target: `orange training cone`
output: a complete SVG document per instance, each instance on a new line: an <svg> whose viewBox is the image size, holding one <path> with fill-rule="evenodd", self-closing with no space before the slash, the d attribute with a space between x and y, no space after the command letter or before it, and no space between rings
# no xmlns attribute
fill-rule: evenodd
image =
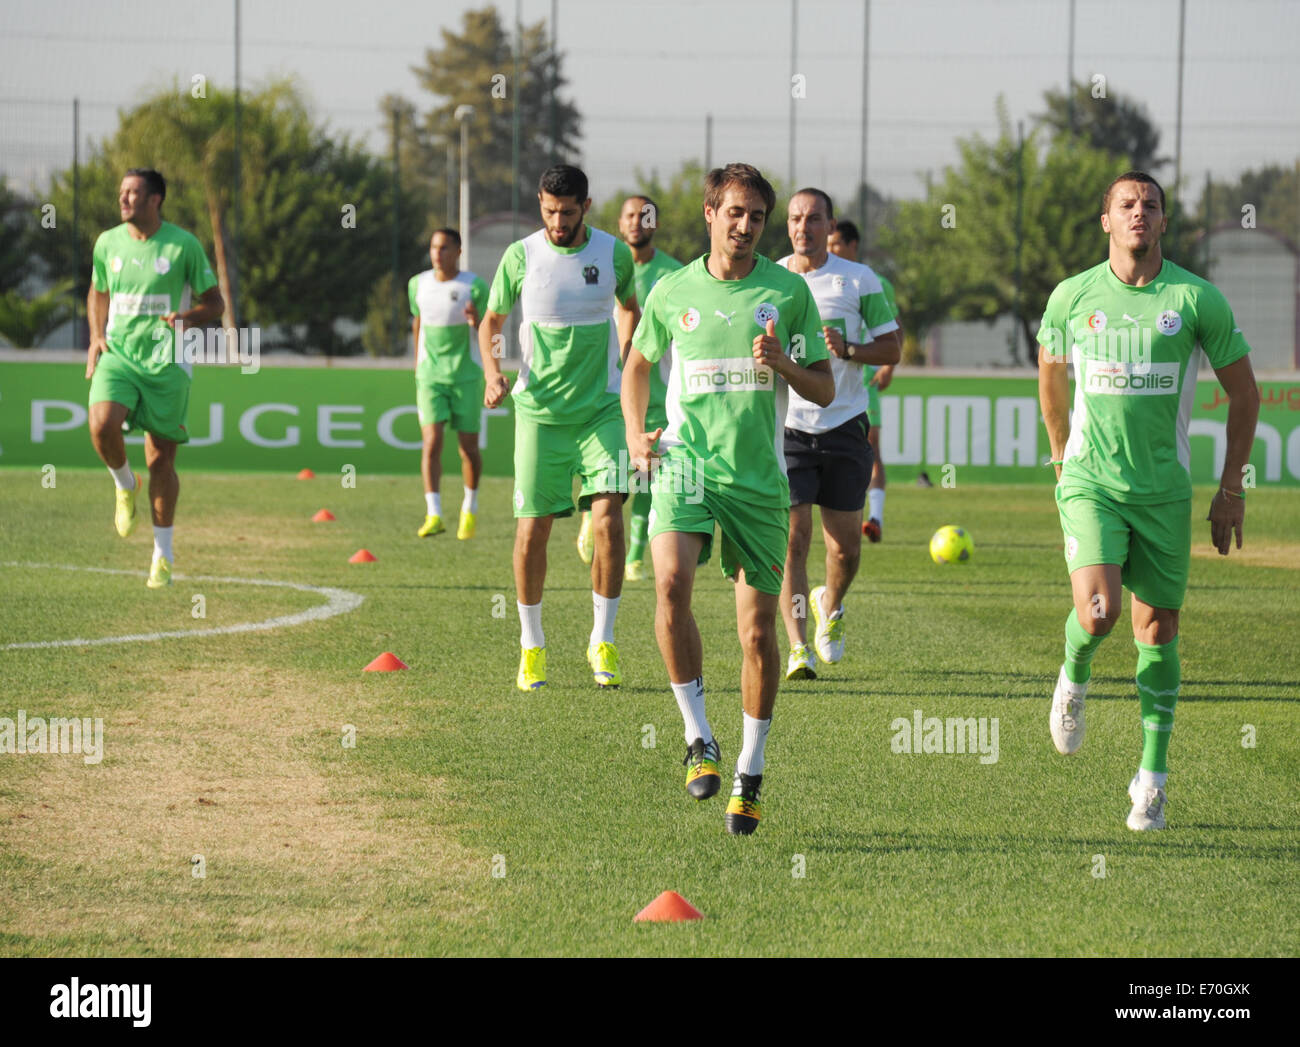
<svg viewBox="0 0 1300 1047"><path fill-rule="evenodd" d="M676 922L703 919L703 914L676 892L669 890L662 893L634 917L634 922Z"/></svg>
<svg viewBox="0 0 1300 1047"><path fill-rule="evenodd" d="M330 522L336 520L335 516L327 509L321 508L312 518L312 522Z"/></svg>
<svg viewBox="0 0 1300 1047"><path fill-rule="evenodd" d="M303 468L297 475L297 479L301 480L314 479L316 474L309 468Z"/></svg>
<svg viewBox="0 0 1300 1047"><path fill-rule="evenodd" d="M362 671L369 671L384 672L408 669L407 665L390 652L384 652L365 667Z"/></svg>
<svg viewBox="0 0 1300 1047"><path fill-rule="evenodd" d="M349 563L362 563L375 562L377 558L367 550L362 548L349 558Z"/></svg>

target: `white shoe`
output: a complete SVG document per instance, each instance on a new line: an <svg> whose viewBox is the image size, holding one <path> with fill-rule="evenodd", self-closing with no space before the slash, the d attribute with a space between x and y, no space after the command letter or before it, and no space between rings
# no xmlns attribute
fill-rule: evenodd
<svg viewBox="0 0 1300 1047"><path fill-rule="evenodd" d="M816 659L813 653L805 643L793 646L789 654L786 677L787 680L807 679L811 680L816 678Z"/></svg>
<svg viewBox="0 0 1300 1047"><path fill-rule="evenodd" d="M809 594L809 600L812 606L816 629L814 637L814 647L818 657L828 664L836 664L843 658L845 647L843 607L839 607L830 617L826 616L821 604L826 591L826 586L818 586Z"/></svg>
<svg viewBox="0 0 1300 1047"><path fill-rule="evenodd" d="M1082 745L1085 730L1084 713L1084 702L1088 684L1075 684L1068 679L1062 665L1053 697L1049 720L1051 736L1059 754L1068 755L1077 752Z"/></svg>
<svg viewBox="0 0 1300 1047"><path fill-rule="evenodd" d="M1128 788L1129 795L1133 805L1126 822L1129 829L1136 831L1158 830L1166 828L1164 810L1167 798L1165 790L1157 787L1140 785L1139 774L1135 774Z"/></svg>

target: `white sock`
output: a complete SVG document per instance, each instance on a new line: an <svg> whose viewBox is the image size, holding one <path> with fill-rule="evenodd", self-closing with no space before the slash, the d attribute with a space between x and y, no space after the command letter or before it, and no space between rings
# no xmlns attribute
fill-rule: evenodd
<svg viewBox="0 0 1300 1047"><path fill-rule="evenodd" d="M478 499L478 494L477 489L465 488L462 506L462 512L473 513L477 513Z"/></svg>
<svg viewBox="0 0 1300 1047"><path fill-rule="evenodd" d="M670 683L683 719L687 744L693 743L696 738L700 738L707 744L712 741L713 735L705 713L705 700L702 676L685 683Z"/></svg>
<svg viewBox="0 0 1300 1047"><path fill-rule="evenodd" d="M426 510L428 515L441 516L441 500L439 492L426 492L425 496L426 502Z"/></svg>
<svg viewBox="0 0 1300 1047"><path fill-rule="evenodd" d="M883 514L886 492L884 488L869 488L867 493L869 510L869 519L873 518L882 523L883 523Z"/></svg>
<svg viewBox="0 0 1300 1047"><path fill-rule="evenodd" d="M135 476L131 468L128 460L124 462L123 466L116 468L108 467L115 483L115 487L120 490L132 490L135 486Z"/></svg>
<svg viewBox="0 0 1300 1047"><path fill-rule="evenodd" d="M621 597L605 597L593 591L594 622L589 641L589 646L594 646L602 642L614 643L614 626L619 604Z"/></svg>
<svg viewBox="0 0 1300 1047"><path fill-rule="evenodd" d="M743 713L743 747L737 761L737 772L750 776L763 774L765 761L764 754L765 744L771 724L771 718L764 720L753 718L747 713Z"/></svg>
<svg viewBox="0 0 1300 1047"><path fill-rule="evenodd" d="M517 603L521 625L521 647L526 648L545 647L545 640L541 620L541 601L534 605L525 605Z"/></svg>
<svg viewBox="0 0 1300 1047"><path fill-rule="evenodd" d="M1160 789L1164 789L1168 772L1159 773L1143 769L1139 769L1138 776L1139 785L1143 787L1148 787Z"/></svg>
<svg viewBox="0 0 1300 1047"><path fill-rule="evenodd" d="M162 527L155 525L153 529L154 537L154 555L164 557L170 562L174 560L173 547L173 538L174 526Z"/></svg>

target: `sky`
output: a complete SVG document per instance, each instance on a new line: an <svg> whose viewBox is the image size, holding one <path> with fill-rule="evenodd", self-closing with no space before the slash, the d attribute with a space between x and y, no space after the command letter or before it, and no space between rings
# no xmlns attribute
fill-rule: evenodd
<svg viewBox="0 0 1300 1047"><path fill-rule="evenodd" d="M555 0L557 35L571 94L583 116L583 162L596 200L634 186L636 170L670 175L684 160L704 160L706 114L713 114L713 162L744 160L788 180L792 72L804 77L806 96L795 101L795 179L846 197L857 183L861 137L864 0L641 0ZM888 196L922 196L926 176L957 160L957 138L996 134L995 102L1002 95L1013 123L1043 111L1043 92L1067 81L1070 0L870 0L868 80L868 180ZM196 73L223 87L234 83L234 0L171 0L166 6L117 0L0 0L0 169L15 185L37 189L72 159L71 98L80 98L82 142L94 143L115 130L118 111L175 82L187 86ZM297 78L319 120L383 149L380 97L395 92L428 109L433 103L410 70L477 3L372 1L363 5L332 0L241 0L243 84L250 87L285 73ZM1218 181L1265 164L1295 165L1300 152L1300 65L1293 52L1300 35L1300 4L1291 0L1187 0L1183 102L1183 173L1194 202L1208 171ZM1105 78L1106 90L1141 102L1162 133L1161 153L1173 156L1177 105L1178 0L1076 0L1074 79ZM524 24L550 20L553 0L517 0ZM497 7L513 23L516 0L503 0ZM792 65L792 6L798 14Z"/></svg>

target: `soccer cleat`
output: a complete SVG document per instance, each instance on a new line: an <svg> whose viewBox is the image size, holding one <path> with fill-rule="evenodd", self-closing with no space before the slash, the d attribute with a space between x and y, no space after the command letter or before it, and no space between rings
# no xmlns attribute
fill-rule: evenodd
<svg viewBox="0 0 1300 1047"><path fill-rule="evenodd" d="M584 564L591 564L594 557L594 537L592 525L592 513L588 511L582 514L581 524L576 543L578 554Z"/></svg>
<svg viewBox="0 0 1300 1047"><path fill-rule="evenodd" d="M1133 805L1126 822L1129 829L1136 831L1160 830L1166 828L1164 810L1166 803L1166 791L1153 786L1144 786L1140 784L1139 775L1135 774L1128 788L1129 795Z"/></svg>
<svg viewBox="0 0 1300 1047"><path fill-rule="evenodd" d="M596 683L601 687L618 688L621 683L621 674L619 663L618 651L615 645L609 642L602 642L588 648L587 657Z"/></svg>
<svg viewBox="0 0 1300 1047"><path fill-rule="evenodd" d="M130 536L134 530L137 522L135 506L137 493L141 490L142 480L139 474L133 473L135 485L131 490L116 489L115 520L115 526L118 534L124 538Z"/></svg>
<svg viewBox="0 0 1300 1047"><path fill-rule="evenodd" d="M809 600L812 605L816 629L814 640L814 646L818 657L827 664L837 664L843 657L845 645L843 614L842 606L829 618L824 617L822 606L822 599L826 592L825 586L819 586L810 593Z"/></svg>
<svg viewBox="0 0 1300 1047"><path fill-rule="evenodd" d="M791 680L807 679L811 680L816 678L816 657L806 644L798 644L791 648L788 660L786 679Z"/></svg>
<svg viewBox="0 0 1300 1047"><path fill-rule="evenodd" d="M1067 755L1077 752L1082 745L1085 731L1084 706L1087 684L1077 684L1069 681L1062 665L1052 701L1049 722L1052 739L1059 753Z"/></svg>
<svg viewBox="0 0 1300 1047"><path fill-rule="evenodd" d="M640 581L645 579L644 562L640 560L627 562L625 569L625 581Z"/></svg>
<svg viewBox="0 0 1300 1047"><path fill-rule="evenodd" d="M445 532L446 528L440 516L438 515L428 514L425 518L424 522L417 532L417 536L422 538L427 536L440 534Z"/></svg>
<svg viewBox="0 0 1300 1047"><path fill-rule="evenodd" d="M156 552L152 560L150 574L145 585L152 589L159 589L172 585L172 579L171 562Z"/></svg>
<svg viewBox="0 0 1300 1047"><path fill-rule="evenodd" d="M546 650L543 646L535 648L521 648L521 658L517 678L517 686L520 690L527 691L538 689L546 684Z"/></svg>
<svg viewBox="0 0 1300 1047"><path fill-rule="evenodd" d="M871 543L880 543L882 535L882 526L881 521L873 517L864 523L862 528L863 534L868 538Z"/></svg>
<svg viewBox="0 0 1300 1047"><path fill-rule="evenodd" d="M761 808L759 797L762 781L762 775L749 776L737 771L733 793L726 808L725 821L727 831L732 834L752 834L758 826L761 816Z"/></svg>
<svg viewBox="0 0 1300 1047"><path fill-rule="evenodd" d="M462 510L460 514L457 531L457 540L463 540L473 539L476 531L476 514L468 511Z"/></svg>
<svg viewBox="0 0 1300 1047"><path fill-rule="evenodd" d="M683 764L687 767L686 788L689 795L698 801L703 801L717 794L720 788L721 777L718 765L720 760L720 749L716 739L711 739L706 745L700 737L688 746Z"/></svg>

